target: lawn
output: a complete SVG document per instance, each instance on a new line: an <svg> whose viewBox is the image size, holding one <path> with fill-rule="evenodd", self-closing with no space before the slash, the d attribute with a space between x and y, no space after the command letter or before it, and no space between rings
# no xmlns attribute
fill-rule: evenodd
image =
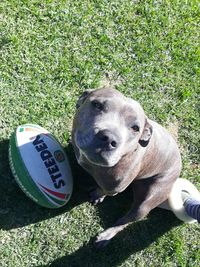
<svg viewBox="0 0 200 267"><path fill-rule="evenodd" d="M200 189L199 169L200 151L199 135L200 121L200 30L200 4L198 0L183 1L123 0L68 1L50 0L43 1L35 0L0 0L0 32L0 154L0 266L7 267L55 266L60 267L87 267L169 266L200 267L200 234L198 225L183 224L170 212L157 209L151 212L145 220L134 223L119 235L104 250L97 250L93 244L96 234L108 227L129 208L131 201L131 193L129 189L116 197L106 199L103 203L96 207L89 204L87 197L87 188L94 182L76 163L70 141L70 132L77 98L85 89L98 87L111 84L126 95L138 100L150 118L169 128L177 136L182 155L183 165L181 177L189 179ZM42 208L27 198L15 183L10 170L8 160L8 146L10 135L17 126L26 122L39 124L53 133L65 148L71 164L75 184L72 198L65 207L55 210Z"/></svg>

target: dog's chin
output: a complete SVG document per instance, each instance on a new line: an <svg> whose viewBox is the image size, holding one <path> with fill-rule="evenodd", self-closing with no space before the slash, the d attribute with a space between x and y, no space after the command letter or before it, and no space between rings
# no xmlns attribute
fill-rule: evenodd
<svg viewBox="0 0 200 267"><path fill-rule="evenodd" d="M86 158L91 164L96 165L102 167L114 167L119 161L120 160L119 157L117 157L113 155L114 156L107 156L102 154L104 153L100 154L91 154L93 155L86 153L82 152L83 154Z"/></svg>

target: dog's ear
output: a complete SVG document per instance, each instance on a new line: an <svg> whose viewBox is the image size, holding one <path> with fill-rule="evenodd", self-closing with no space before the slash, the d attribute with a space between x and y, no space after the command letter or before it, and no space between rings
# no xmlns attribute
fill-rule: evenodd
<svg viewBox="0 0 200 267"><path fill-rule="evenodd" d="M146 118L144 129L140 139L139 138L139 143L142 147L146 147L148 144L152 135L153 130L152 126L148 121Z"/></svg>
<svg viewBox="0 0 200 267"><path fill-rule="evenodd" d="M78 109L84 102L89 95L90 95L92 91L95 91L91 89L87 89L89 90L84 91L80 97L79 98L76 104L76 108Z"/></svg>

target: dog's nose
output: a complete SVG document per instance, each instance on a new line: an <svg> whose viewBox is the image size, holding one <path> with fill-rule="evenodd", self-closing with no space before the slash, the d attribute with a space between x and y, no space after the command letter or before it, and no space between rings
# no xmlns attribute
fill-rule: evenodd
<svg viewBox="0 0 200 267"><path fill-rule="evenodd" d="M113 150L117 148L119 144L119 137L115 134L112 132L108 130L103 130L99 131L96 135L96 136L101 146L109 150Z"/></svg>

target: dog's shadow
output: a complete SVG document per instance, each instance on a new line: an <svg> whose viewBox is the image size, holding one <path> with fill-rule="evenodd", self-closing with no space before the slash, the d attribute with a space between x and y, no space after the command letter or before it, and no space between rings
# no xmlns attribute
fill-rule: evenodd
<svg viewBox="0 0 200 267"><path fill-rule="evenodd" d="M0 228L6 230L21 227L48 219L69 211L76 206L80 205L88 200L87 193L88 187L96 186L93 180L77 163L71 145L67 146L66 150L72 169L74 180L74 191L71 199L65 207L53 210L40 207L27 197L19 188L14 179L10 170L8 156L8 140L0 141ZM94 245L94 238L93 238L72 254L56 259L52 264L46 266L64 267L68 266L73 267L85 266L92 267L117 266L132 254L142 250L147 247L165 233L174 227L178 226L180 223L171 212L158 209L150 213L146 220L134 223L122 232L117 235L105 249L101 250L96 249ZM104 228L111 226L114 221L129 209L132 198L132 191L129 189L113 198L108 198L101 204L97 206L99 215L101 219ZM119 253L122 248L123 253Z"/></svg>
<svg viewBox="0 0 200 267"><path fill-rule="evenodd" d="M155 211L151 212L147 219L142 221L136 222L132 224L127 228L121 232L109 243L107 247L100 249L95 248L94 243L94 238L92 239L81 247L78 250L71 254L55 260L50 264L41 266L39 267L45 267L49 266L54 267L81 267L85 266L90 267L111 267L120 266L128 258L132 255L145 249L155 242L160 237L169 231L173 228L181 224L181 222L176 219L172 213L163 210L157 209Z"/></svg>
<svg viewBox="0 0 200 267"><path fill-rule="evenodd" d="M35 203L26 196L19 187L15 181L11 172L9 164L8 154L9 140L4 140L0 142L0 228L6 230L25 226L30 224L39 222L56 216L60 214L64 213L81 204L87 200L87 195L84 191L84 187L87 187L87 183L91 183L91 179L92 178L88 179L87 174L80 168L76 162L72 149L71 144L65 149L67 153L70 164L72 168L73 177L81 177L82 179L78 180L74 178L74 188L72 196L70 200L64 207L57 209L50 209L44 208ZM82 181L87 181L84 185Z"/></svg>
<svg viewBox="0 0 200 267"><path fill-rule="evenodd" d="M157 208L151 212L145 220L133 223L128 227L117 235L108 245L108 246L102 249L97 249L94 244L95 236L72 254L54 260L50 265L40 266L41 267L45 267L49 266L54 267L81 267L85 266L90 267L113 267L118 266L124 262L128 257L137 252L141 251L149 246L159 238L172 229L182 224L173 214L172 212ZM129 210L133 197L131 188L130 187L117 196L105 199L104 202L98 205L98 214L101 220L101 223L104 229L110 227L119 217L124 215Z"/></svg>

